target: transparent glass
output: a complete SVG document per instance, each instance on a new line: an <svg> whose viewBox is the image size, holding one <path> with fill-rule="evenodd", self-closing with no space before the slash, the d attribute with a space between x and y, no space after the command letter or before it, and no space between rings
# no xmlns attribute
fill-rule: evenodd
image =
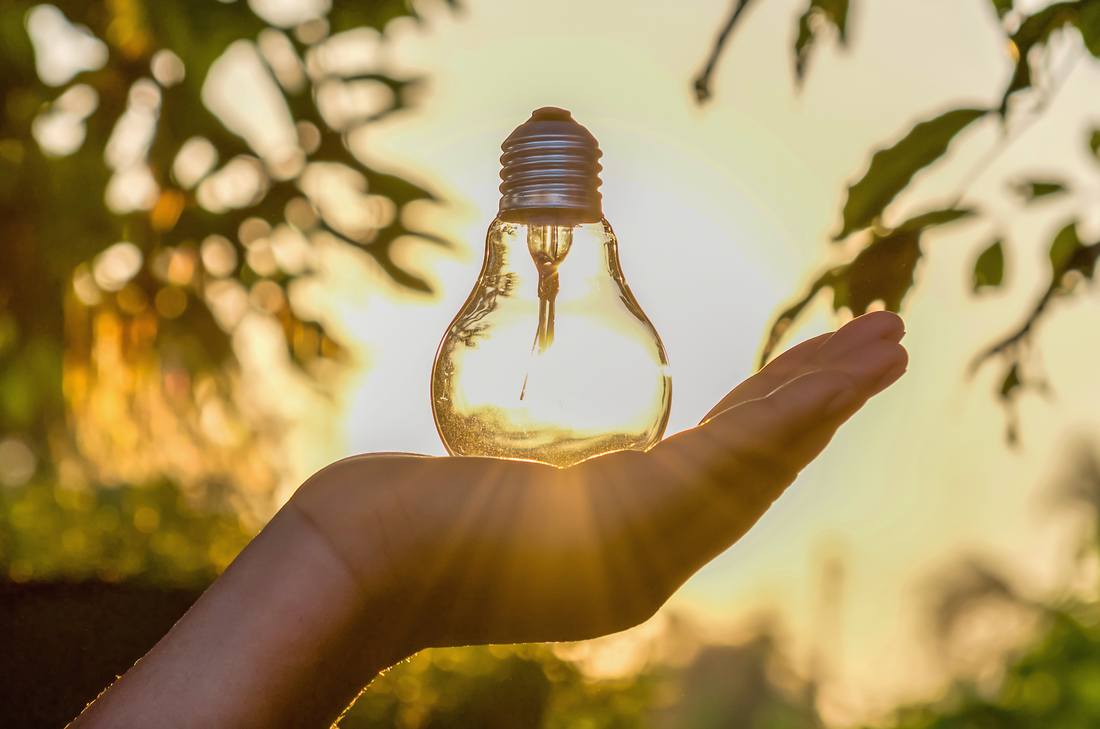
<svg viewBox="0 0 1100 729"><path fill-rule="evenodd" d="M615 236L606 221L570 225L551 217L528 216L522 223L497 218L488 231L484 266L474 289L442 340L433 369L432 398L435 423L450 454L529 460L565 467L600 454L626 449L646 450L661 439L667 424L671 403L671 382L665 350L658 334L634 298L621 273Z"/></svg>

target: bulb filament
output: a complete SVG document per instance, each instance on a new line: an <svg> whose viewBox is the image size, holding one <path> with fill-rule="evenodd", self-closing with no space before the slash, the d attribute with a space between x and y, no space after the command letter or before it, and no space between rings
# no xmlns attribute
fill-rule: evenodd
<svg viewBox="0 0 1100 729"><path fill-rule="evenodd" d="M531 225L529 229L528 247L538 272L539 319L535 339L532 346L532 356L544 354L554 343L555 302L559 289L559 280L558 267L565 258L572 244L572 227L555 225ZM519 399L524 400L530 374L530 368L525 376Z"/></svg>

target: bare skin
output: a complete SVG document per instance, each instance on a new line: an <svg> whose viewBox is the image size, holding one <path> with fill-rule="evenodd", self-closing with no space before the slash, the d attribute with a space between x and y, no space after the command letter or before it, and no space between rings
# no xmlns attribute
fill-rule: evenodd
<svg viewBox="0 0 1100 729"><path fill-rule="evenodd" d="M377 673L424 648L473 644L579 640L626 629L648 619L692 574L743 536L864 402L900 378L908 364L899 317L883 312L857 318L837 332L823 335L792 348L727 395L697 428L670 437L646 453L616 452L563 470L537 464L479 458L433 458L396 454L359 455L328 466L310 479L158 645L69 726L80 729L99 727L327 727Z"/></svg>

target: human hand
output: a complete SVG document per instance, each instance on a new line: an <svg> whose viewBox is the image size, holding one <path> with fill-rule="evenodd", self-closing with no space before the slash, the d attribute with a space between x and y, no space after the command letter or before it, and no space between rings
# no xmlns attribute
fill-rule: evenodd
<svg viewBox="0 0 1100 729"><path fill-rule="evenodd" d="M822 335L787 352L729 394L696 429L670 437L646 453L624 451L596 458L564 470L538 464L478 458L428 459L397 455L361 456L332 465L299 491L289 505L313 520L370 593L385 573L383 594L398 597L403 624L390 624L409 641L409 649L443 645L575 640L625 629L650 617L686 578L741 537L827 443L837 428L869 398L900 377L906 365L901 319L881 312L859 318L835 334ZM364 539L363 524L377 525L375 537Z"/></svg>
<svg viewBox="0 0 1100 729"><path fill-rule="evenodd" d="M331 465L310 479L163 641L82 718L109 717L112 726L127 726L112 709L138 721L167 715L187 717L179 726L317 726L335 716L376 672L425 647L464 644L575 640L622 630L649 618L689 576L742 537L856 410L903 374L907 361L901 319L890 313L860 316L837 332L812 339L785 353L725 397L698 427L672 436L645 453L615 452L562 470L539 464L479 458L434 458L389 454L358 456ZM150 691L160 698L154 713L148 704Z"/></svg>

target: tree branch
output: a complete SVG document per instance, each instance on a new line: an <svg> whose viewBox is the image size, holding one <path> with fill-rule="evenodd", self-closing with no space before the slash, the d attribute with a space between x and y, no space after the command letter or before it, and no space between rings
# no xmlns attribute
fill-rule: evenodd
<svg viewBox="0 0 1100 729"><path fill-rule="evenodd" d="M728 22L721 32L716 41L706 66L702 73L695 80L694 87L699 104L711 98L710 83L712 74L723 49L730 34L742 13L752 0L736 0L736 4Z"/></svg>

